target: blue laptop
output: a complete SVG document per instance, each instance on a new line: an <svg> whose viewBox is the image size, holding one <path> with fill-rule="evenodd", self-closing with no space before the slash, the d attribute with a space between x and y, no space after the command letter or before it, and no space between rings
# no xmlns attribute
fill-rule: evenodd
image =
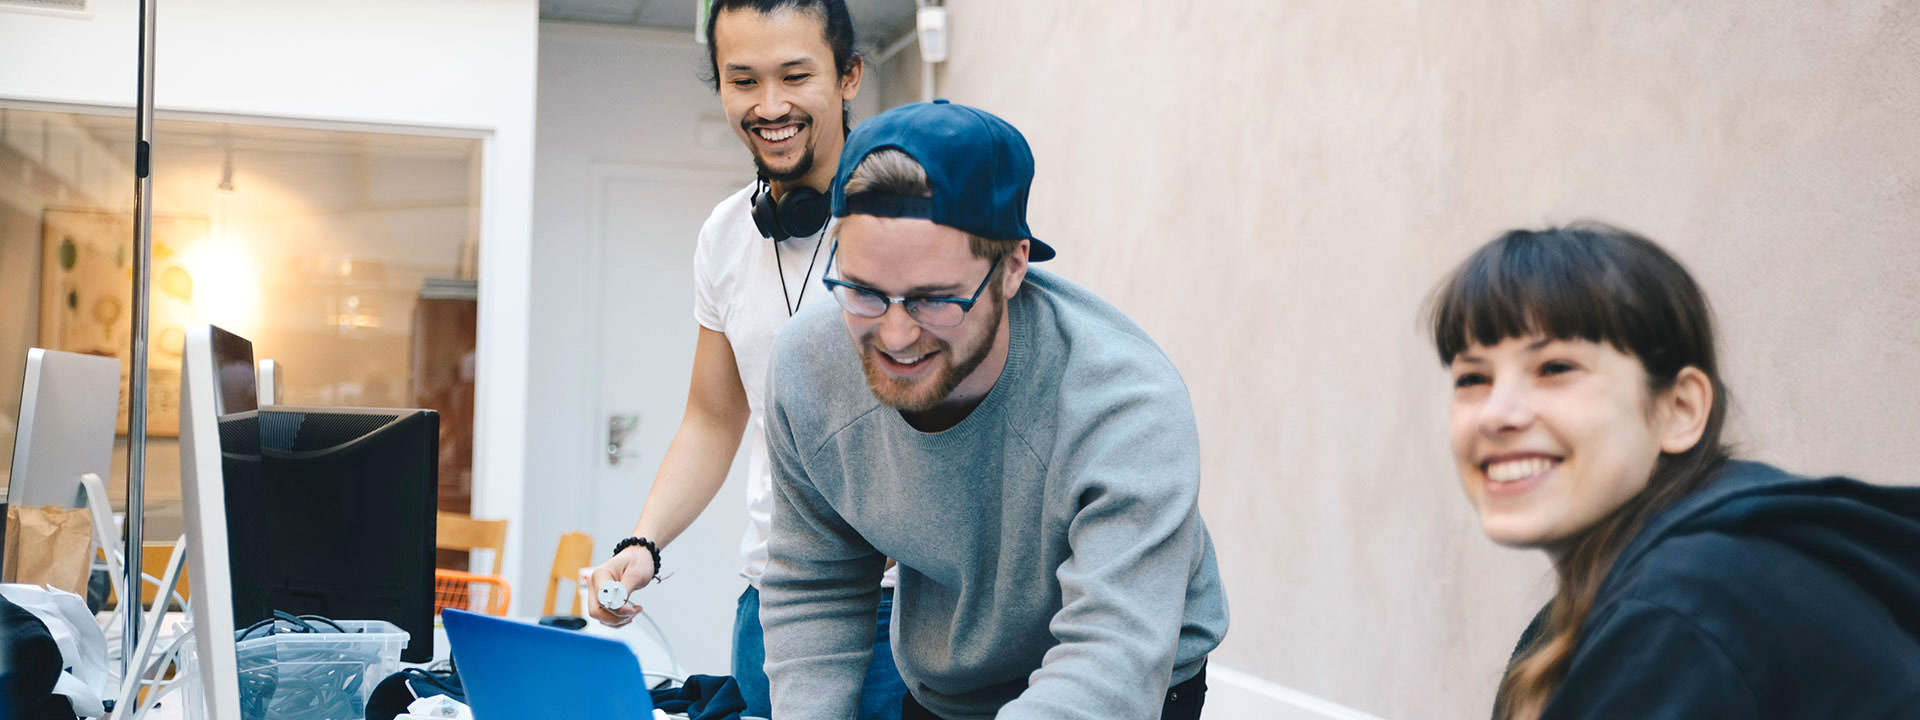
<svg viewBox="0 0 1920 720"><path fill-rule="evenodd" d="M578 632L447 609L441 616L475 720L526 720L536 718L593 718L597 720L648 720L654 707L637 657L625 643Z"/></svg>

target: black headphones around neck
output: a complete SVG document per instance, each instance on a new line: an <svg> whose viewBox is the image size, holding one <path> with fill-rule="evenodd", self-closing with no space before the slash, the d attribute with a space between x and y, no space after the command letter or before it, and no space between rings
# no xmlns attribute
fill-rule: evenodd
<svg viewBox="0 0 1920 720"><path fill-rule="evenodd" d="M773 197L769 182L761 177L752 200L751 217L761 235L778 242L798 237L809 237L820 231L827 221L831 206L828 196L809 187L799 186L788 191L782 201Z"/></svg>

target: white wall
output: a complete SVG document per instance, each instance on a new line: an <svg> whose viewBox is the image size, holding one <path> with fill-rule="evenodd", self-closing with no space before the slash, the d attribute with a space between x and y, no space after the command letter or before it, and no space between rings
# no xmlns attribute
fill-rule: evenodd
<svg viewBox="0 0 1920 720"><path fill-rule="evenodd" d="M734 170L750 178L751 160L730 132L710 146L696 140L701 119L724 126L718 102L695 72L705 58L687 33L562 23L541 23L534 225L539 251L532 257L531 345L551 351L532 354L529 416L538 419L529 429L528 463L539 492L529 494L522 548L528 558L550 557L561 533L581 530L595 537L594 562L605 559L615 543L629 533L678 417L646 412L626 445L637 457L613 469L605 466L606 429L600 381L599 329L642 314L685 318L684 334L648 340L656 350L632 359L629 372L665 400L654 406L679 408L684 402L690 370L693 327L690 295L667 307L601 308L598 278L621 276L621 268L599 268L595 194L602 169L638 166ZM673 566L733 568L738 565L734 542L683 542L672 548ZM650 593L696 594L717 605L731 602L743 585L717 583L732 574L721 572L708 583L668 583ZM515 579L517 587L545 589L545 569L532 562ZM657 257L678 257L690 279L693 237L688 236L682 252L660 247ZM521 609L538 610L539 593L517 593ZM740 517L706 517L701 523L730 522L737 541ZM718 634L723 646L725 628L705 628L694 637ZM718 528L699 537L729 537ZM725 672L724 668L700 667L698 672ZM722 493L737 492L737 477Z"/></svg>
<svg viewBox="0 0 1920 720"><path fill-rule="evenodd" d="M537 492L529 493L521 550L530 558L549 557L561 533L580 530L594 535L596 563L632 528L666 447L679 422L690 375L695 323L691 315L692 233L671 240L672 245L617 255L654 257L660 268L601 267L600 231L608 178L657 172L752 178L751 158L726 124L717 96L700 79L707 55L688 33L564 23L541 24L539 102L534 223L539 252L532 258L532 347L544 349L531 357L528 464ZM730 606L745 584L738 577L738 539L745 524L742 459L710 509L666 554L679 576L649 591L651 608L666 615L688 670L725 673L731 614L675 612L697 604ZM601 379L601 328L640 334L663 323L638 321L642 317L667 318L665 336L642 338L649 351L621 361L621 384L641 383L651 408L626 444L635 459L609 469L602 451L614 381ZM689 288L654 307L602 308L601 278L646 277L650 273L679 273ZM516 587L545 589L544 569L531 562L516 578ZM872 116L879 92L869 85L854 104L855 117ZM538 592L515 594L526 611L537 610ZM699 216L724 196L702 198Z"/></svg>
<svg viewBox="0 0 1920 720"><path fill-rule="evenodd" d="M156 18L155 104L158 109L386 125L457 128L484 133L480 261L480 311L475 474L475 514L512 519L518 535L526 445L527 351L537 11L535 0L332 0L322 3L279 0L161 0ZM82 17L0 11L0 98L129 107L135 99L138 4L132 0L96 0L90 15ZM509 552L505 571L515 573L523 559Z"/></svg>
<svg viewBox="0 0 1920 720"><path fill-rule="evenodd" d="M1920 2L1612 2L1607 0L1399 2L948 0L953 49L938 91L997 112L1024 131L1037 158L1031 225L1060 251L1059 266L1139 321L1182 370L1194 400L1205 472L1200 498L1232 604L1232 628L1216 654L1210 684L1278 698L1287 687L1389 718L1486 718L1503 666L1520 632L1553 583L1541 553L1500 549L1485 538L1451 468L1446 442L1447 380L1415 320L1426 293L1474 247L1507 229L1597 216L1650 234L1690 266L1720 315L1723 369L1733 394L1732 430L1743 454L1798 470L1912 484L1920 457L1920 283Z"/></svg>

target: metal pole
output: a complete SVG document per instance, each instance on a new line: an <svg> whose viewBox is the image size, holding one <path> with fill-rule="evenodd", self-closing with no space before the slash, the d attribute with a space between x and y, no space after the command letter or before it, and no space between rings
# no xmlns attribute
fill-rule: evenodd
<svg viewBox="0 0 1920 720"><path fill-rule="evenodd" d="M132 665L140 632L142 577L141 560L143 540L144 480L148 370L148 305L150 289L151 235L151 163L153 107L155 0L140 0L140 25L135 160L136 197L134 231L132 318L127 482L125 524L125 546L126 595L119 600L125 616L123 642L124 678L142 670Z"/></svg>

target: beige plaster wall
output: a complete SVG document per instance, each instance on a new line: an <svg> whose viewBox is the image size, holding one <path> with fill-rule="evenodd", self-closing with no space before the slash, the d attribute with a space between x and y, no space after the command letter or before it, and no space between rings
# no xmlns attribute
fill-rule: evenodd
<svg viewBox="0 0 1920 720"><path fill-rule="evenodd" d="M876 65L869 65L866 83L878 80L877 87L869 86L866 91L877 89L878 108L888 108L921 101L922 60L917 42L908 44L884 62Z"/></svg>
<svg viewBox="0 0 1920 720"><path fill-rule="evenodd" d="M950 0L953 58L941 71L940 94L1001 113L1026 132L1039 159L1031 225L1063 253L1055 266L1124 308L1162 343L1187 376L1200 420L1206 473L1203 502L1233 601L1233 629L1216 662L1389 718L1484 717L1507 651L1551 583L1540 556L1497 548L1483 538L1454 481L1444 441L1446 381L1416 324L1418 306L1442 273L1479 243L1510 227L1599 217L1652 235L1688 262L1719 309L1737 433L1749 455L1806 471L1847 472L1886 483L1920 480L1920 229L1920 2L1652 1L1273 2ZM888 104L919 95L901 81L887 84Z"/></svg>

